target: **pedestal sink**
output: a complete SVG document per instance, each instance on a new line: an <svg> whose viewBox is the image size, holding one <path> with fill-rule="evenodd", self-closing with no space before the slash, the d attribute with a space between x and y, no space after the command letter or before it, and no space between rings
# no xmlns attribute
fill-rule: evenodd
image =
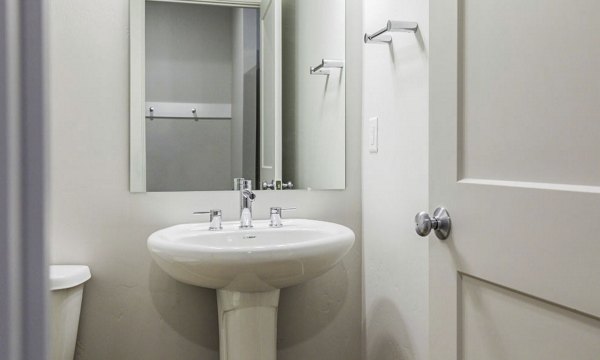
<svg viewBox="0 0 600 360"><path fill-rule="evenodd" d="M182 224L157 231L148 238L148 247L153 258L162 269L175 279L188 284L217 290L221 360L276 360L276 333L277 313L280 289L302 283L322 274L335 266L354 244L355 234L348 228L337 224L312 220L288 219L281 228L269 227L269 221L254 221L254 228L241 230L238 222L225 222L221 231L208 231L209 224Z"/></svg>

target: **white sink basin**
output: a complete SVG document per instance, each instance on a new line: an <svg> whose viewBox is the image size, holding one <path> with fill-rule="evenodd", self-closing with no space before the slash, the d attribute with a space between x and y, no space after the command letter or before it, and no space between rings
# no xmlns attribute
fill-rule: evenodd
<svg viewBox="0 0 600 360"><path fill-rule="evenodd" d="M337 224L312 220L286 219L280 228L269 227L269 221L254 221L254 228L246 230L239 229L239 221L223 223L223 231L208 231L209 223L178 225L157 231L148 238L148 247L152 256L161 268L175 279L191 285L217 289L220 349L220 360L276 360L276 324L280 289L307 281L327 271L337 264L353 245L355 236L351 229Z"/></svg>
<svg viewBox="0 0 600 360"><path fill-rule="evenodd" d="M314 278L335 266L353 245L355 238L353 231L346 227L337 224L313 220L285 219L283 227L275 228L269 227L269 220L254 220L254 228L247 230L239 229L239 221L223 223L223 231L208 231L209 223L177 225L157 231L148 238L148 247L153 257L160 267L175 279L188 284L209 288L243 292L265 292L298 284Z"/></svg>

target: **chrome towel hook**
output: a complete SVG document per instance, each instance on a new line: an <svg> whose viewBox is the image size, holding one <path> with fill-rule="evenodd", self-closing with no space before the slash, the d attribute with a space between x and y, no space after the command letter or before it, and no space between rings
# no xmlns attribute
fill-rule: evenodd
<svg viewBox="0 0 600 360"><path fill-rule="evenodd" d="M392 37L389 35L383 35L384 33L389 32L410 32L415 33L418 29L418 23L414 22L398 21L388 20L386 26L372 34L365 33L364 38L364 43L388 43L392 41Z"/></svg>

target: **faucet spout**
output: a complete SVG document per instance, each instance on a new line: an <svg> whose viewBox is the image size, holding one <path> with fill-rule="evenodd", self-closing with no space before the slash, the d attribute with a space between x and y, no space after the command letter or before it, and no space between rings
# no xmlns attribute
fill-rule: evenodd
<svg viewBox="0 0 600 360"><path fill-rule="evenodd" d="M242 191L242 196L246 199L251 200L249 201L254 201L255 197L256 199L256 194L250 190L246 189Z"/></svg>

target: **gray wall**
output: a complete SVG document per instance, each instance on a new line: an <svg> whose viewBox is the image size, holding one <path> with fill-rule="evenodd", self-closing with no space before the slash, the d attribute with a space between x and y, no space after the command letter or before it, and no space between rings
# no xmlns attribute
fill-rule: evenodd
<svg viewBox="0 0 600 360"><path fill-rule="evenodd" d="M183 119L161 119L146 119L146 154L147 160L146 167L147 191L191 191L200 189L215 190L227 190L232 189L233 183L231 171L231 121L227 119L203 120L198 121Z"/></svg>
<svg viewBox="0 0 600 360"><path fill-rule="evenodd" d="M46 360L48 339L47 292L48 278L46 239L47 169L47 126L48 114L46 106L47 95L46 38L46 14L45 1L38 0L26 1L11 0L0 2L0 316L0 359L19 359Z"/></svg>
<svg viewBox="0 0 600 360"><path fill-rule="evenodd" d="M232 95L232 9L228 7L150 1L146 3L146 101L181 102L230 103Z"/></svg>
<svg viewBox="0 0 600 360"><path fill-rule="evenodd" d="M225 7L159 2L146 2L146 101L192 103L232 103L233 49L232 26L233 22L232 9ZM146 149L147 191L223 190L232 189L231 119L202 120L198 121L179 119L147 119L146 124ZM216 170L208 172L208 168Z"/></svg>
<svg viewBox="0 0 600 360"><path fill-rule="evenodd" d="M58 0L50 2L50 141L51 149L49 221L49 233L52 263L89 264L93 278L86 284L77 352L77 359L179 359L218 359L218 341L215 291L189 286L173 281L151 261L146 246L146 237L157 229L178 223L198 221L190 212L215 207L222 208L226 219L233 220L238 212L238 195L233 192L199 192L131 194L128 190L129 159L128 0ZM340 265L320 278L282 292L279 320L279 359L339 359L360 360L361 355L361 242L360 235L356 245ZM295 216L333 221L350 226L357 234L361 234L360 118L361 110L361 0L349 0L347 6L347 115L347 188L343 191L309 191L259 192L255 212L257 217L266 219L269 205L298 206Z"/></svg>

